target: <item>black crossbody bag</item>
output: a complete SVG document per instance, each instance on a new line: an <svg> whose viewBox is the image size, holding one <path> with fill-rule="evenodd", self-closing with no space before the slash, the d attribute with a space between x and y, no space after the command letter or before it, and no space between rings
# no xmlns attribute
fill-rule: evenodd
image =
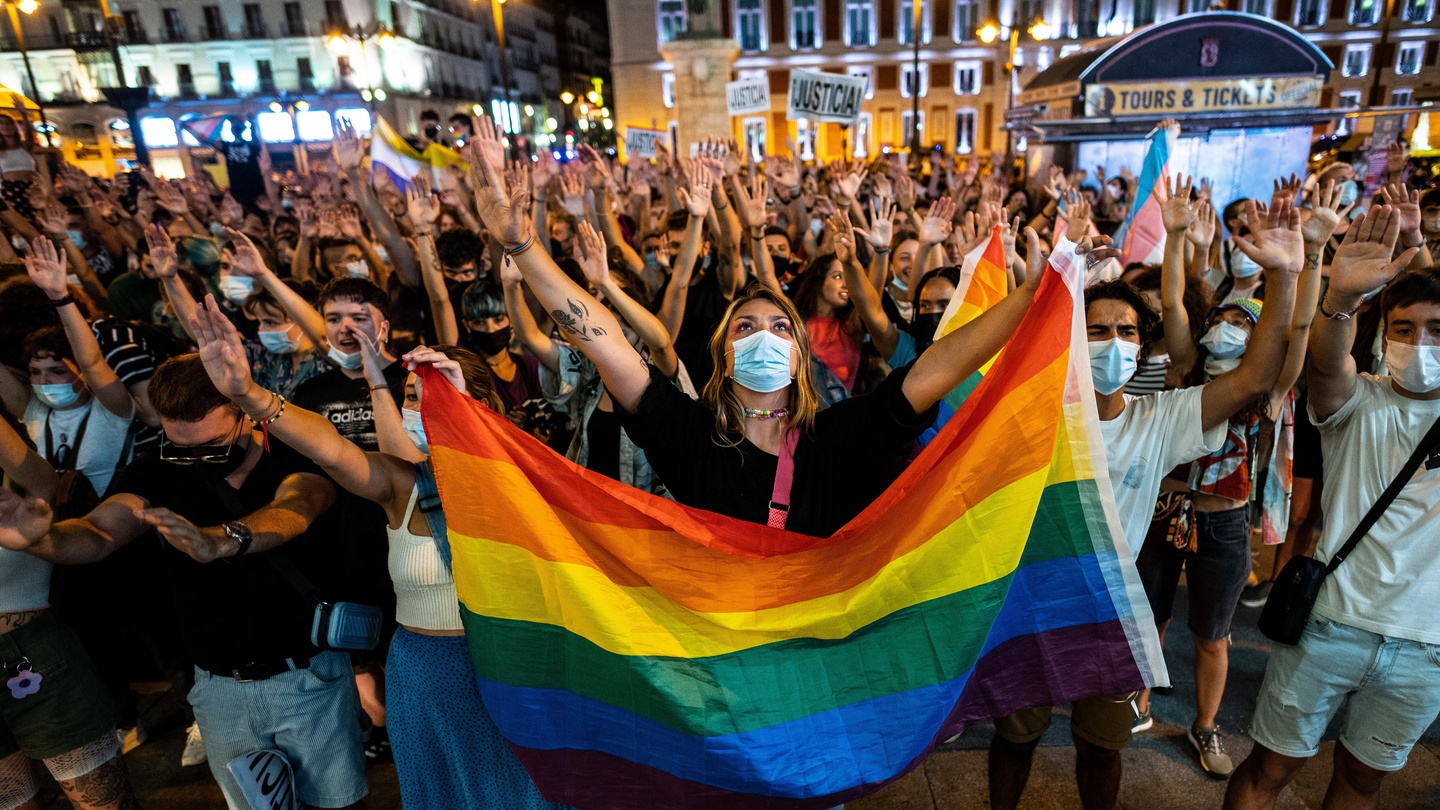
<svg viewBox="0 0 1440 810"><path fill-rule="evenodd" d="M1286 565L1275 582L1258 623L1260 631L1273 641L1292 645L1298 643L1324 581L1354 550L1426 459L1440 444L1440 420L1437 420L1421 440L1399 473L1366 514L1337 553L1326 564L1309 557L1294 557Z"/></svg>

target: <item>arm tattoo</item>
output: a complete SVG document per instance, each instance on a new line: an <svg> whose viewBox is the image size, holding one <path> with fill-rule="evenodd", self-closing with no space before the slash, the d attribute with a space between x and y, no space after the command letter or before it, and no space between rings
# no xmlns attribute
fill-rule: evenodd
<svg viewBox="0 0 1440 810"><path fill-rule="evenodd" d="M1312 270L1318 267L1320 263L1321 255L1318 253L1310 253L1305 256L1305 261L1304 270Z"/></svg>
<svg viewBox="0 0 1440 810"><path fill-rule="evenodd" d="M27 623L43 613L45 609L41 609L18 611L0 612L0 634L7 633Z"/></svg>
<svg viewBox="0 0 1440 810"><path fill-rule="evenodd" d="M72 803L79 807L121 810L140 810L140 805L134 796L123 759L117 755L90 772L74 779L60 781L59 785Z"/></svg>
<svg viewBox="0 0 1440 810"><path fill-rule="evenodd" d="M595 337L603 336L607 333L601 328L588 325L590 315L588 308L584 303L575 299L567 299L568 310L558 309L552 310L551 317L566 331L584 341L589 342Z"/></svg>

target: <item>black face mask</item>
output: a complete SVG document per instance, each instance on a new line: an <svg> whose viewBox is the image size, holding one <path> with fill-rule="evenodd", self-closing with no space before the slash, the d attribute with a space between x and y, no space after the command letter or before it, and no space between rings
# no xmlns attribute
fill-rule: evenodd
<svg viewBox="0 0 1440 810"><path fill-rule="evenodd" d="M940 324L943 313L932 313L930 314L916 314L912 319L910 332L915 341L917 354L921 353L934 342L934 335Z"/></svg>
<svg viewBox="0 0 1440 810"><path fill-rule="evenodd" d="M796 263L788 257L776 256L772 256L772 262L776 277L783 281L788 280L794 273L796 269Z"/></svg>
<svg viewBox="0 0 1440 810"><path fill-rule="evenodd" d="M468 336L468 341L477 351L486 356L496 355L509 348L512 338L512 328L508 326L492 332L471 331Z"/></svg>

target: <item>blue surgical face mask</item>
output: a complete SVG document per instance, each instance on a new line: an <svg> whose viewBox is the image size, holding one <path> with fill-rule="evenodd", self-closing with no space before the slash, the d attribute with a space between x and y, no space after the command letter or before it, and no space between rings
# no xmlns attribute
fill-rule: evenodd
<svg viewBox="0 0 1440 810"><path fill-rule="evenodd" d="M338 366L350 370L360 370L363 366L363 357L360 352L350 353L344 352L332 346L327 353L327 357Z"/></svg>
<svg viewBox="0 0 1440 810"><path fill-rule="evenodd" d="M383 245L375 244L373 248L375 252L382 262L390 263L390 258L388 252Z"/></svg>
<svg viewBox="0 0 1440 810"><path fill-rule="evenodd" d="M291 354L298 349L300 341L298 337L292 339L289 334L294 326L281 330L257 330L257 335L263 347L272 354Z"/></svg>
<svg viewBox="0 0 1440 810"><path fill-rule="evenodd" d="M402 409L402 417L403 429L409 438L422 453L429 454L428 441L419 410Z"/></svg>
<svg viewBox="0 0 1440 810"><path fill-rule="evenodd" d="M1236 278L1252 278L1261 271L1260 266L1236 246L1232 253L1232 259L1230 264L1231 274Z"/></svg>
<svg viewBox="0 0 1440 810"><path fill-rule="evenodd" d="M223 275L220 279L221 290L226 300L233 304L242 304L254 291L254 279L245 276Z"/></svg>
<svg viewBox="0 0 1440 810"><path fill-rule="evenodd" d="M1241 327L1227 321L1221 321L1213 326L1200 340L1200 344L1206 348L1210 357L1222 360L1238 359L1245 351L1249 338L1249 333Z"/></svg>
<svg viewBox="0 0 1440 810"><path fill-rule="evenodd" d="M767 330L762 330L733 342L731 351L734 355L734 378L736 383L756 393L769 393L785 388L791 381L790 359L794 346L791 342Z"/></svg>
<svg viewBox="0 0 1440 810"><path fill-rule="evenodd" d="M1353 180L1342 182L1340 189L1340 194L1339 205L1344 206L1349 205L1357 199L1359 192L1358 184Z"/></svg>
<svg viewBox="0 0 1440 810"><path fill-rule="evenodd" d="M208 227L208 229L212 236L218 238L222 236L224 231L224 225L219 222L211 222Z"/></svg>
<svg viewBox="0 0 1440 810"><path fill-rule="evenodd" d="M85 235L83 231L75 229L67 229L67 237L75 247L82 250L86 248L88 243Z"/></svg>
<svg viewBox="0 0 1440 810"><path fill-rule="evenodd" d="M811 220L810 227L811 233L818 238L823 231L824 226L824 222L818 218L816 218Z"/></svg>
<svg viewBox="0 0 1440 810"><path fill-rule="evenodd" d="M32 384L32 390L41 403L53 409L63 409L72 406L78 400L79 394L73 383L54 383L52 384Z"/></svg>
<svg viewBox="0 0 1440 810"><path fill-rule="evenodd" d="M363 260L349 262L344 265L346 271L349 276L360 278L370 278L370 269L368 263Z"/></svg>
<svg viewBox="0 0 1440 810"><path fill-rule="evenodd" d="M650 270L657 270L662 268L655 251L646 251L643 255L643 260L645 269Z"/></svg>
<svg viewBox="0 0 1440 810"><path fill-rule="evenodd" d="M1093 384L1096 391L1103 395L1109 395L1121 390L1136 372L1140 347L1138 343L1123 340L1117 337L1106 341L1091 341L1088 345Z"/></svg>

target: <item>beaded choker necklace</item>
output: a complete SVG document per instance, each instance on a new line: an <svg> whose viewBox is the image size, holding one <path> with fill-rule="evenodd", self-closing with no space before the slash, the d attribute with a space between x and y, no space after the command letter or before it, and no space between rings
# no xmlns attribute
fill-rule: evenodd
<svg viewBox="0 0 1440 810"><path fill-rule="evenodd" d="M766 420L782 418L789 415L790 412L788 408L767 409L759 409L744 407L744 413L747 418Z"/></svg>

